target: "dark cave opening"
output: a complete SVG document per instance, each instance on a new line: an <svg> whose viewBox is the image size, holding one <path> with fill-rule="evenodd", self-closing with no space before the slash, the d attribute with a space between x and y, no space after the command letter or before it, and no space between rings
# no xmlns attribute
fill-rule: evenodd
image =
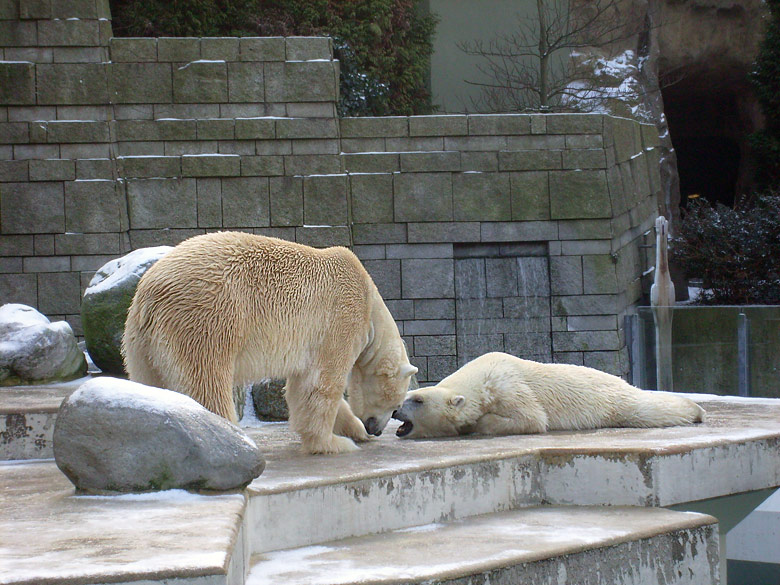
<svg viewBox="0 0 780 585"><path fill-rule="evenodd" d="M747 135L755 130L754 115L754 101L752 93L745 80L726 76L716 81L710 76L699 76L693 75L663 90L664 107L672 143L676 151L680 184L680 206L685 207L691 198L702 197L713 203L719 202L730 207L752 189L752 167L748 153Z"/></svg>
<svg viewBox="0 0 780 585"><path fill-rule="evenodd" d="M673 140L677 158L680 183L681 207L686 207L689 200L701 197L712 203L721 203L730 207L734 205L741 157L739 145L734 139L722 136L701 136L699 137L684 137Z"/></svg>

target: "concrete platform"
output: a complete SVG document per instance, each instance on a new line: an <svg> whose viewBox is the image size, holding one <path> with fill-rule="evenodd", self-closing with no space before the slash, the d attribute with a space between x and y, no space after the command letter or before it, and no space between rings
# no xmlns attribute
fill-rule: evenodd
<svg viewBox="0 0 780 585"><path fill-rule="evenodd" d="M448 531L461 530L483 516L496 514L495 536L520 521L511 512L557 509L556 524L576 526L582 508L610 523L608 540L588 540L586 556L570 552L554 561L569 573L566 582L588 583L587 568L612 549L615 531L625 532L625 552L652 540L652 551L677 550L694 532L699 539L708 521L682 528L671 516L647 516L655 536L633 531L640 522L626 515L624 525L616 508L588 508L600 504L649 508L636 513L661 514L655 508L780 486L780 400L703 397L695 397L709 413L703 425L665 429L612 429L506 437L476 437L415 441L398 440L394 435L395 422L377 439L364 444L360 452L334 456L302 455L297 438L284 423L270 423L247 429L268 457L266 471L242 494L203 496L174 492L138 496L80 497L51 460L0 463L0 584L92 585L101 583L203 585L242 585L251 558L269 559L311 546L334 548L333 541L356 538L355 551L362 551L379 535L421 526L446 523ZM462 575L513 575L514 582L524 582L531 557L498 558L503 569L487 569L476 556L463 567ZM658 576L676 565L675 554L645 552L643 558L658 557ZM561 530L562 546L576 548L583 531ZM711 565L698 558L695 579L680 582L699 583ZM525 551L540 534L531 530L514 549ZM545 573L529 573L529 582L545 583ZM712 554L711 544L696 550L705 557ZM265 570L253 569L251 579L260 579ZM273 582L285 583L294 577L278 575ZM355 552L355 564L368 554ZM411 577L388 582L417 582ZM552 545L554 529L546 539Z"/></svg>
<svg viewBox="0 0 780 585"><path fill-rule="evenodd" d="M19 585L78 585L112 583L143 583L162 582L179 585L239 585L243 583L244 571L242 522L246 499L242 493L211 496L192 494L179 490L117 496L76 496L71 483L59 471L53 461L0 464L0 583Z"/></svg>

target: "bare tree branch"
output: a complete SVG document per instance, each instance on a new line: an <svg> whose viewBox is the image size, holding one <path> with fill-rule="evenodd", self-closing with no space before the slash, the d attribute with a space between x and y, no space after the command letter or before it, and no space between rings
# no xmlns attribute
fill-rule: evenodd
<svg viewBox="0 0 780 585"><path fill-rule="evenodd" d="M620 43L637 35L643 26L643 19L634 19L625 9L622 0L538 0L532 15L519 17L516 32L502 35L488 42L478 41L459 43L458 46L465 54L483 59L476 69L484 76L484 80L465 80L469 85L481 88L481 95L471 100L472 105L482 111L507 111L510 106L514 111L535 110L591 110L600 101L621 96L621 91L638 91L629 84L623 84L619 87L600 87L591 63L586 67L582 59L575 61L574 56L583 49L597 47L609 56Z"/></svg>

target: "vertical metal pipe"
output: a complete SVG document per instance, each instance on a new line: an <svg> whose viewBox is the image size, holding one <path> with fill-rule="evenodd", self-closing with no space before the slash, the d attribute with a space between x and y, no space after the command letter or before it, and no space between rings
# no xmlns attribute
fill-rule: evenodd
<svg viewBox="0 0 780 585"><path fill-rule="evenodd" d="M750 396L750 375L749 352L749 321L746 315L742 312L738 314L737 327L737 358L738 380L738 388L739 396L747 397Z"/></svg>
<svg viewBox="0 0 780 585"><path fill-rule="evenodd" d="M626 337L626 342L629 352L629 379L631 384L641 388L642 378L641 374L644 367L640 350L640 339L641 335L639 327L640 323L640 319L638 314L625 315L624 321L624 325Z"/></svg>

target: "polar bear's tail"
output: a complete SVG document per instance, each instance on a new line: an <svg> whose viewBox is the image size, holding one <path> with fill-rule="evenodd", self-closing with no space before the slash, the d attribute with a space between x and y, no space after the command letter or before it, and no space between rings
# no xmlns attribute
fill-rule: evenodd
<svg viewBox="0 0 780 585"><path fill-rule="evenodd" d="M690 399L672 393L651 391L639 391L633 410L627 414L624 426L633 427L662 427L694 424L702 421L705 413L704 409Z"/></svg>

